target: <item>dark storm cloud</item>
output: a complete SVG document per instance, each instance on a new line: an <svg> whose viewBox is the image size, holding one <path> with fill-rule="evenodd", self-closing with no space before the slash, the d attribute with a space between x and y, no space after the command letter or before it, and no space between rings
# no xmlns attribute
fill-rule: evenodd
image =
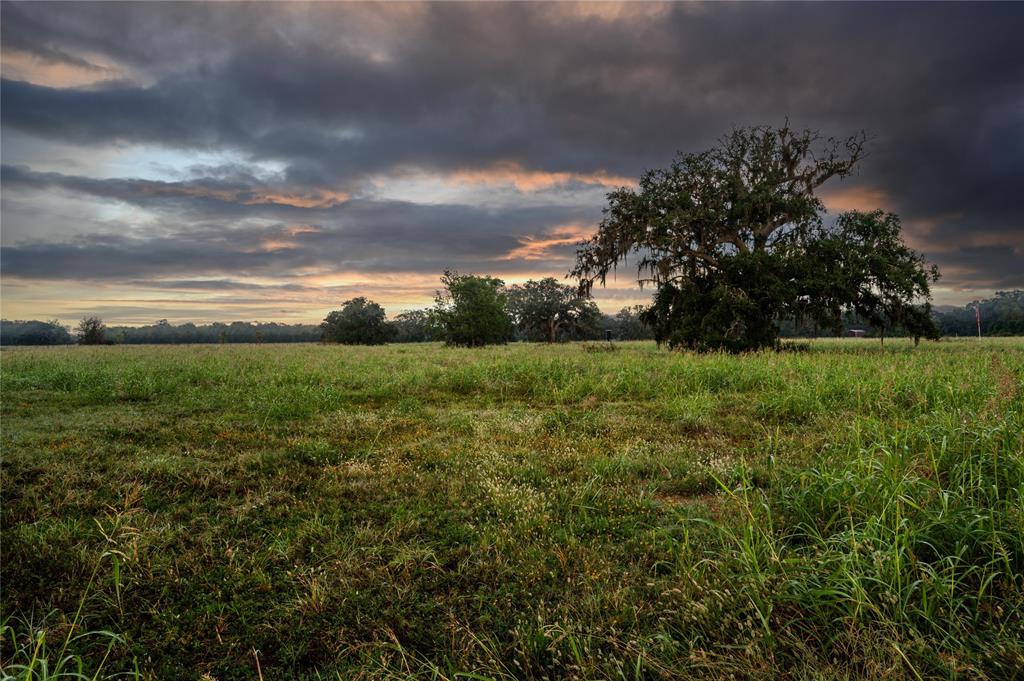
<svg viewBox="0 0 1024 681"><path fill-rule="evenodd" d="M226 179L204 177L178 182L118 178L106 179L67 175L52 172L44 173L35 172L24 166L3 165L0 171L0 178L6 188L39 190L56 189L155 208L168 203L170 209L217 217L252 215L254 207L267 207L266 211L285 219L307 215L308 211L333 207L350 200L346 193L315 187L303 188L269 184L252 177Z"/></svg>
<svg viewBox="0 0 1024 681"><path fill-rule="evenodd" d="M510 271L515 264L499 258L521 246L523 237L544 233L556 225L596 218L594 209L546 207L510 209L497 212L485 208L456 205L422 205L396 201L356 200L328 209L308 210L306 217L316 217L306 225L282 224L254 226L249 222L234 223L227 229L220 223L203 222L180 228L168 223L158 236L83 235L72 241L14 243L0 250L0 267L7 276L53 280L116 280L154 276L206 275L229 272L237 276L273 276L309 268L344 271L437 273L454 263L467 271ZM534 262L534 266L564 267L564 260Z"/></svg>
<svg viewBox="0 0 1024 681"><path fill-rule="evenodd" d="M352 271L384 273L424 272L439 273L456 262L460 271L500 274L522 271L522 266L492 257L492 253L506 246L510 249L518 244L513 240L496 238L471 244L436 244L436 238L422 243L384 236L380 240L360 241L358 236L329 233L317 238L300 240L296 245L268 250L259 250L259 239L185 239L178 235L166 238L140 240L121 237L91 237L70 242L40 243L5 246L0 253L0 259L5 276L46 280L101 280L119 281L126 277L167 276L186 274L215 274L229 271L239 276L273 276L312 268L319 273ZM535 268L558 272L565 260L559 259L530 262ZM239 249L239 242L253 244L253 249Z"/></svg>
<svg viewBox="0 0 1024 681"><path fill-rule="evenodd" d="M1024 183L1024 51L1020 42L1024 4L791 4L627 5L617 13L612 5L462 4L402 5L76 4L2 4L4 48L27 52L49 62L118 64L122 78L72 88L3 79L3 127L42 137L98 148L130 142L190 151L229 150L250 163L272 161L284 168L275 186L239 167L220 177L208 170L180 183L78 178L5 168L4 183L81 192L139 204L173 203L185 219L208 221L255 215L285 221L302 212L328 224L303 247L261 252L213 245L214 236L183 246L177 236L112 244L20 244L4 253L5 273L30 276L56 261L69 276L91 278L153 271L230 274L326 264L421 271L458 261L483 267L517 245L517 238L569 221L596 220L600 206L523 211L358 201L307 209L246 199L283 188L347 192L375 176L400 174L414 167L430 172L485 171L504 161L531 171L636 175L645 168L666 164L677 149L700 150L734 125L791 122L840 136L867 128L875 141L859 175L843 184L877 189L887 208L902 213L917 246L948 271L946 280L961 286L1024 286L1024 226L1017 198ZM565 260L552 260L553 272L565 272Z"/></svg>
<svg viewBox="0 0 1024 681"><path fill-rule="evenodd" d="M225 291L248 290L255 291L274 290L294 292L302 292L312 290L310 287L299 284L264 285L226 279L210 279L206 280L138 280L123 282L128 285L148 287L162 289L198 291Z"/></svg>

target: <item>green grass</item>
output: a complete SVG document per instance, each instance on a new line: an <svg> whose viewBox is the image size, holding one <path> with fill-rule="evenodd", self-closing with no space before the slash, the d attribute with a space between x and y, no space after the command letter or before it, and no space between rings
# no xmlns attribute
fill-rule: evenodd
<svg viewBox="0 0 1024 681"><path fill-rule="evenodd" d="M2 352L2 573L0 677L53 679L57 668L91 679L124 674L163 679L514 679L743 679L1012 678L1024 665L1024 340L925 343L815 342L807 352L699 356L656 350L652 343L621 344L615 353L574 344L458 350L432 345L363 348L304 345L20 349Z"/></svg>

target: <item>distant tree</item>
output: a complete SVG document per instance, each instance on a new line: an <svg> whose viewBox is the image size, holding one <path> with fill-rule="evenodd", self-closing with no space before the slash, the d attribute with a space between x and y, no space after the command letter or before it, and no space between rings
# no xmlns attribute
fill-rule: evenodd
<svg viewBox="0 0 1024 681"><path fill-rule="evenodd" d="M983 327L991 335L1024 335L1024 291L1019 290L1011 291L996 291L994 298L979 301L980 311L983 321Z"/></svg>
<svg viewBox="0 0 1024 681"><path fill-rule="evenodd" d="M946 308L936 314L936 321L943 335L960 336L974 336L977 332L975 312L976 307L981 320L982 334L988 336L1024 335L1024 290L997 291L992 298L975 301L961 308Z"/></svg>
<svg viewBox="0 0 1024 681"><path fill-rule="evenodd" d="M99 345L105 343L105 334L106 328L102 320L94 315L83 319L79 324L77 328L78 343L82 345Z"/></svg>
<svg viewBox="0 0 1024 681"><path fill-rule="evenodd" d="M737 351L774 345L778 339L773 320L788 313L786 305L797 293L787 285L785 254L819 225L822 204L813 191L831 177L848 175L863 155L864 134L841 141L822 141L815 131L794 132L788 125L778 129L763 127L735 130L707 152L682 155L667 169L649 171L640 179L639 190L624 188L612 192L598 234L581 247L573 273L586 291L597 281L604 283L608 274L631 254L637 253L640 282L656 286L655 304L644 315L659 340L696 349L722 348Z"/></svg>
<svg viewBox="0 0 1024 681"><path fill-rule="evenodd" d="M306 324L290 324L251 322L233 322L229 324L218 322L206 325L197 325L190 323L175 325L164 319L154 324L136 327L108 327L106 336L118 339L120 343L133 344L253 343L258 342L278 343L299 342L314 342L322 338L323 331L320 325Z"/></svg>
<svg viewBox="0 0 1024 681"><path fill-rule="evenodd" d="M564 333L564 337L568 340L589 340L600 339L604 337L604 321L605 317L593 301L587 301L587 304L581 307L571 326Z"/></svg>
<svg viewBox="0 0 1024 681"><path fill-rule="evenodd" d="M539 281L531 280L508 289L508 305L509 311L516 324L530 337L540 338L549 343L553 343L574 332L593 327L599 318L599 313L594 302L580 295L577 288L561 284L555 278L549 277Z"/></svg>
<svg viewBox="0 0 1024 681"><path fill-rule="evenodd" d="M378 345L386 343L390 339L391 329L387 324L384 308L362 296L343 302L342 309L330 312L321 325L323 332L322 338L326 341L347 344Z"/></svg>
<svg viewBox="0 0 1024 681"><path fill-rule="evenodd" d="M56 345L73 343L73 339L65 326L61 325L58 320L42 321L0 320L0 345Z"/></svg>
<svg viewBox="0 0 1024 681"><path fill-rule="evenodd" d="M864 133L841 140L824 140L814 131L795 132L787 125L781 128L757 127L733 131L707 152L682 155L667 169L650 171L641 178L638 190L624 188L611 192L597 235L581 246L573 272L586 292L632 254L637 255L639 283L655 285L654 303L642 316L659 342L700 350L724 349L735 352L777 346L780 320L805 316L820 325L836 327L844 312L853 309L885 326L904 325L918 335L928 335L927 281L936 274L899 239L899 220L887 214L850 214L833 229L823 228L824 206L814 193L827 179L850 175L864 154ZM865 244L878 244L876 253L864 253Z"/></svg>
<svg viewBox="0 0 1024 681"><path fill-rule="evenodd" d="M437 334L435 320L429 310L414 310L398 314L391 323L394 333L394 340L401 343L408 342L425 342L433 340Z"/></svg>
<svg viewBox="0 0 1024 681"><path fill-rule="evenodd" d="M649 326L644 323L641 315L646 308L640 304L628 307L623 307L615 316L610 318L609 328L617 340L649 340L653 338L653 333Z"/></svg>
<svg viewBox="0 0 1024 681"><path fill-rule="evenodd" d="M462 275L447 269L441 279L444 289L437 292L433 312L441 337L450 345L473 347L507 342L512 335L512 322L507 310L507 297L502 280L488 276Z"/></svg>

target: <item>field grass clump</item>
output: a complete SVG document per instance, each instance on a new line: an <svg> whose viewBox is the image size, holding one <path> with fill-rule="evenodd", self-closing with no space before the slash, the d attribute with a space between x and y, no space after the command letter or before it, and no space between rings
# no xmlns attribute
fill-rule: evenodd
<svg viewBox="0 0 1024 681"><path fill-rule="evenodd" d="M1024 666L1024 346L1010 339L913 345L908 342L817 341L796 352L741 355L669 353L645 343L623 343L606 352L578 345L514 345L462 351L437 345L362 347L303 345L56 348L2 352L2 592L0 596L0 677L188 679L689 679L1015 678Z"/></svg>
<svg viewBox="0 0 1024 681"><path fill-rule="evenodd" d="M971 455L961 457L943 449L914 453L897 438L864 451L852 462L784 474L770 492L763 514L759 524L776 529L770 540L781 567L781 585L773 629L797 638L801 646L827 659L838 658L870 677L886 670L878 664L880 642L921 677L945 677L970 672L995 678L1009 677L1024 667L1021 633L1024 629L1024 462L1021 452L1020 419L983 433L986 447L976 443ZM907 650L914 650L916 663L911 663Z"/></svg>

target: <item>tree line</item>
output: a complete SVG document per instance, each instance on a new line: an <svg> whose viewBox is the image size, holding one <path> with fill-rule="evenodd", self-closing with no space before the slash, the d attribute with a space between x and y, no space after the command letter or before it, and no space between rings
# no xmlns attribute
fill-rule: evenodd
<svg viewBox="0 0 1024 681"><path fill-rule="evenodd" d="M611 337L620 340L653 339L657 331L651 328L652 309L657 305L623 308L615 317L600 314L593 302L582 297L578 291L551 278L510 287L495 277L446 273L442 280L445 288L437 294L435 308L399 314L391 323L387 321L382 307L364 298L346 301L340 310L331 313L323 324L324 340L352 344L377 344L392 342L443 341L451 345L473 347L507 342L511 340L558 342L570 340L591 340ZM994 298L972 302L962 308L949 307L928 312L937 332L931 336L968 336L976 334L975 309L980 309L983 335L992 336L1024 335L1024 290L997 292ZM872 318L851 309L841 312L833 323L824 328L812 319L776 318L773 327L780 337L817 337L825 335L844 335L853 330L864 332L867 337L880 338L886 336L913 337L920 332L920 320L904 327L902 320L880 325Z"/></svg>
<svg viewBox="0 0 1024 681"><path fill-rule="evenodd" d="M336 342L354 344L406 343L448 341L454 344L480 345L486 342L597 340L610 336L617 340L645 340L653 338L652 332L640 320L641 306L624 307L614 315L602 314L591 301L579 302L574 287L561 285L553 279L527 283L519 287L506 287L496 278L448 273L455 292L443 306L404 312L388 320L381 306L365 298L356 298L345 302L319 325L248 322L215 323L198 325L191 323L173 324L165 320L139 327L108 326L98 317L86 317L73 330L57 321L21 321L3 320L0 324L0 345L194 344L245 343ZM485 310L487 301L480 301L479 293L497 282L499 289L489 302L498 304L490 317L484 315L481 320L492 327L479 336L475 330L476 316ZM558 314L545 318L545 304ZM451 296L446 282L444 297ZM477 285L478 279L484 281L484 288Z"/></svg>
<svg viewBox="0 0 1024 681"><path fill-rule="evenodd" d="M519 341L555 342L609 338L621 340L641 340L653 338L653 333L641 320L642 306L626 307L613 316L602 314L592 300L580 294L576 287L562 284L552 277L507 287L502 279L486 275L464 274L449 270L441 278L442 288L436 292L434 307L402 313L389 322L381 305L362 297L345 301L340 309L330 313L321 324L324 341L348 344L381 344L389 342L442 341L450 345L472 347Z"/></svg>
<svg viewBox="0 0 1024 681"><path fill-rule="evenodd" d="M87 317L73 330L55 321L15 321L3 320L0 335L3 345L55 345L75 343L88 344L192 344L215 343L269 343L308 342L318 340L321 332L319 325L248 322L215 323L198 325L193 323L173 324L163 319L154 324L135 327L127 326L106 326L99 317Z"/></svg>
<svg viewBox="0 0 1024 681"><path fill-rule="evenodd" d="M962 308L946 308L936 313L936 320L945 335L954 336L971 336L977 333L976 309L980 318L982 333L986 335L1003 336L1024 335L1024 290L1016 289L1011 291L998 291L993 298L982 300Z"/></svg>
<svg viewBox="0 0 1024 681"><path fill-rule="evenodd" d="M317 342L324 339L324 325L247 322L215 323L200 325L188 323L176 325L163 320L155 324L137 327L102 326L102 343L148 344ZM947 306L932 312L934 320L942 336L972 336L976 334L975 308L979 308L984 336L1024 336L1024 290L998 291L994 297L973 302L962 307ZM643 306L625 307L615 315L601 314L596 326L583 327L583 332L567 332L559 325L558 341L604 339L609 331L615 340L645 340L653 338L653 332L642 321ZM45 321L1 320L0 325L0 342L4 345L67 345L79 342L82 336L81 324L75 333L57 320ZM443 341L444 337L428 309L405 312L384 321L388 328L386 342L397 343ZM786 338L831 335L832 331L814 327L811 323L796 324L793 320L779 320L780 335ZM880 334L868 321L852 313L843 316L840 336L856 329L865 331L870 338ZM543 327L523 328L513 323L511 340L544 340ZM897 328L889 335L908 336L907 331Z"/></svg>

